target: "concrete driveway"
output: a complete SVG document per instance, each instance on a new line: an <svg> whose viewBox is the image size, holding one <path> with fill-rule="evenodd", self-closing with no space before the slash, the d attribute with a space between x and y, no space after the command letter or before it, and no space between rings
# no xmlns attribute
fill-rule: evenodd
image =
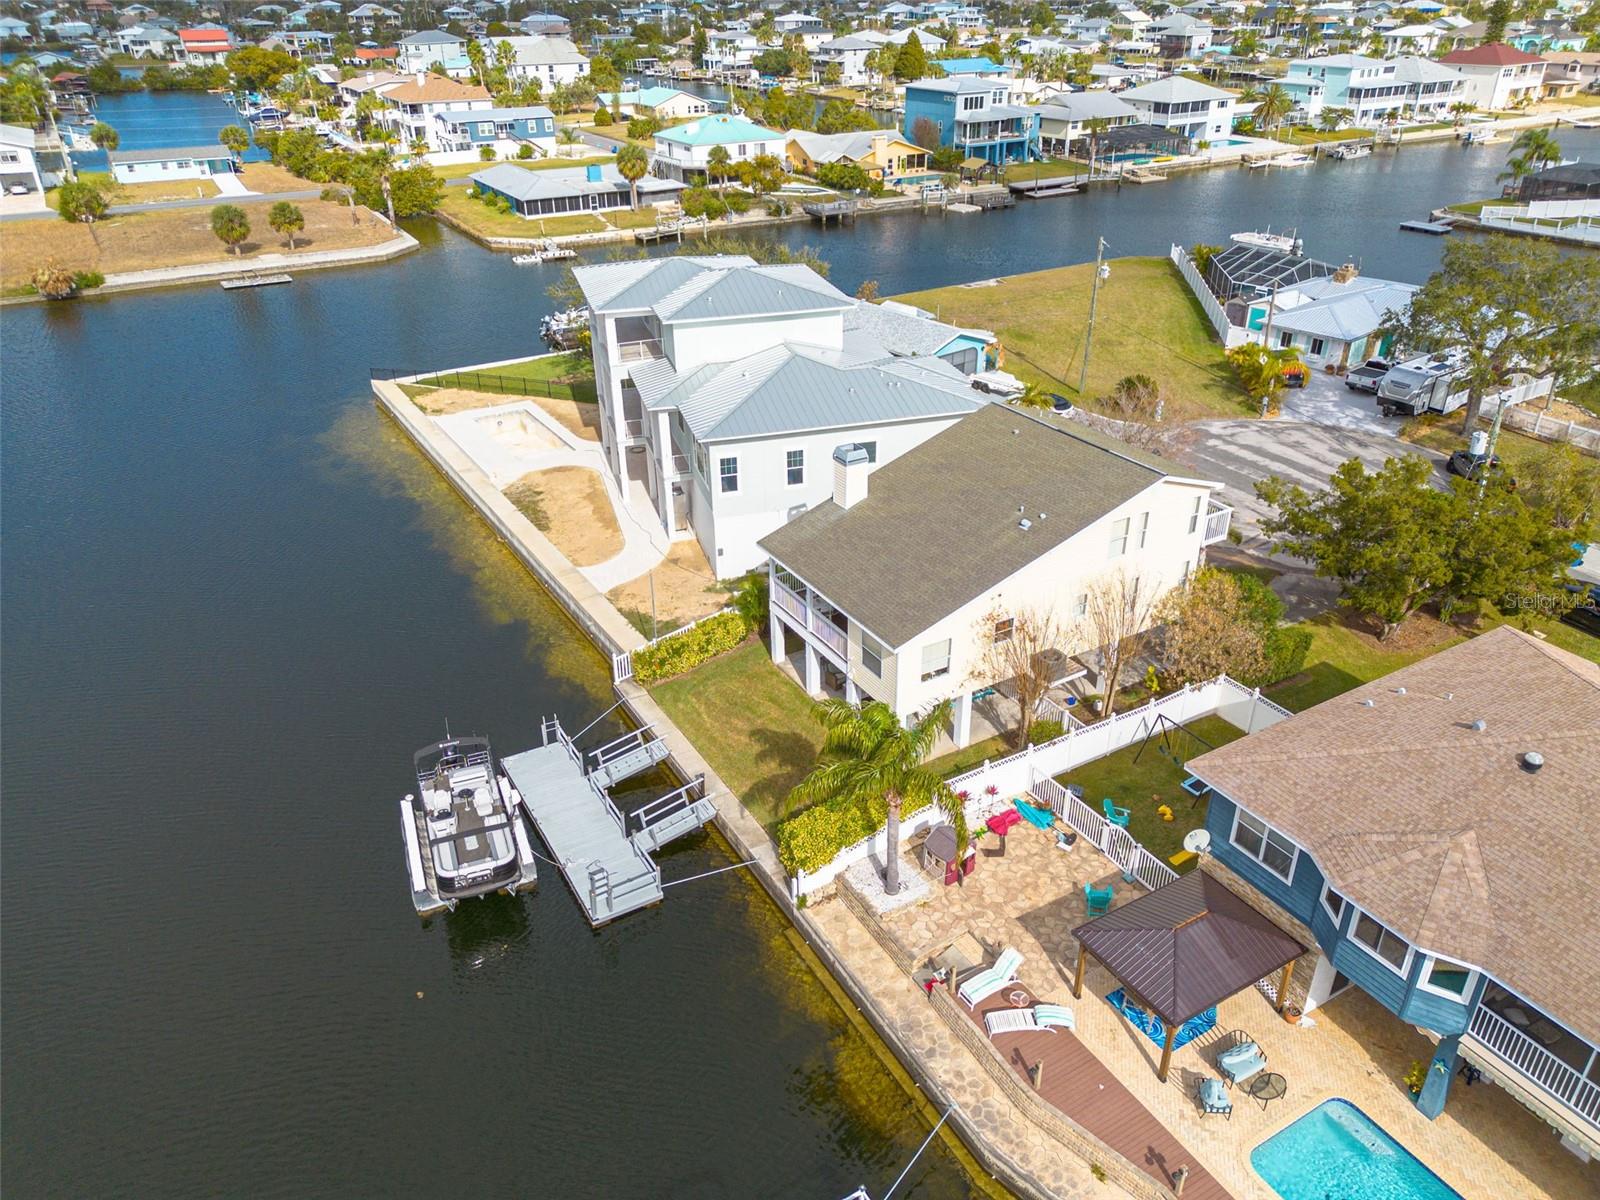
<svg viewBox="0 0 1600 1200"><path fill-rule="evenodd" d="M1386 434L1283 418L1265 421L1244 419L1201 421L1188 426L1176 456L1190 465L1199 477L1221 481L1224 486L1221 499L1235 508L1233 524L1247 539L1256 536L1260 518L1270 510L1255 497L1253 484L1275 474L1310 491L1324 489L1333 471L1350 457L1359 457L1371 468L1379 468L1386 459L1401 454L1421 454L1440 468L1444 457Z"/></svg>
<svg viewBox="0 0 1600 1200"><path fill-rule="evenodd" d="M1403 422L1402 418L1385 418L1378 411L1374 394L1348 388L1341 377L1313 372L1306 388L1285 390L1283 404L1283 419L1393 436Z"/></svg>

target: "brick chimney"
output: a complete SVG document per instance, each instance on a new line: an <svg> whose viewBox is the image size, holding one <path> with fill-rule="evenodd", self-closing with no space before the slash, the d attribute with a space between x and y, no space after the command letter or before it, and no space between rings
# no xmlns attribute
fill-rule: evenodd
<svg viewBox="0 0 1600 1200"><path fill-rule="evenodd" d="M1331 278L1337 284L1347 284L1359 276L1359 271L1354 263L1345 263L1334 272Z"/></svg>
<svg viewBox="0 0 1600 1200"><path fill-rule="evenodd" d="M842 509L847 510L866 498L868 491L868 475L869 461L866 448L858 444L846 444L836 448L833 453L833 501Z"/></svg>

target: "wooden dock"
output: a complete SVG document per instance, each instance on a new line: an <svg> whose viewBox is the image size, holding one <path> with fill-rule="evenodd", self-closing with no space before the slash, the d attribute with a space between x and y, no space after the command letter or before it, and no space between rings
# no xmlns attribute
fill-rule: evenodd
<svg viewBox="0 0 1600 1200"><path fill-rule="evenodd" d="M664 760L668 747L645 730L636 730L588 755L580 753L555 719L544 721L544 745L502 759L502 764L522 798L523 807L554 858L591 925L597 928L627 913L658 903L663 897L661 874L648 851L699 827L714 815L714 806L702 795L703 779L655 800L630 818L623 818L605 789Z"/></svg>
<svg viewBox="0 0 1600 1200"><path fill-rule="evenodd" d="M802 211L813 218L822 221L825 226L830 220L853 221L857 212L857 203L854 199L841 197L836 199L806 201L801 204Z"/></svg>

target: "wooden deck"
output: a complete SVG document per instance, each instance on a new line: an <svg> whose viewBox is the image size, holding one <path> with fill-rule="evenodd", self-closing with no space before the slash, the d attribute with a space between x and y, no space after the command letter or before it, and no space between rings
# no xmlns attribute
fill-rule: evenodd
<svg viewBox="0 0 1600 1200"><path fill-rule="evenodd" d="M1040 1095L1062 1113L1152 1176L1161 1186L1171 1188L1171 1171L1188 1164L1190 1173L1183 1193L1185 1200L1231 1200L1231 1195L1196 1159L1113 1075L1073 1032L1063 1030L1002 1034L991 1042L1026 1083L1030 1067L1042 1060L1044 1065ZM980 1004L970 1015L981 1031L985 1012L1011 1007L1005 997L1016 988L1008 988ZM1086 991L1084 998L1073 1005L1104 1003ZM1249 1101L1235 1089L1235 1105ZM1222 1123L1227 1117L1209 1118Z"/></svg>

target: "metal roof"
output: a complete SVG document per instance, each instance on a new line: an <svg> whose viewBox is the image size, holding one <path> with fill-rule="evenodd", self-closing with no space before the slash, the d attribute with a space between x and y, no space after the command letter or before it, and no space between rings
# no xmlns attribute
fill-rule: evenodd
<svg viewBox="0 0 1600 1200"><path fill-rule="evenodd" d="M558 197L584 196L598 192L629 191L629 183L612 164L599 164L598 179L590 179L587 168L560 169L536 171L524 169L511 163L500 163L473 174L471 178L474 183L521 201ZM638 192L644 196L681 191L686 185L676 181L646 175L638 181ZM469 112L458 116L468 121L479 114Z"/></svg>
<svg viewBox="0 0 1600 1200"><path fill-rule="evenodd" d="M1196 870L1073 930L1080 945L1160 1016L1169 1028L1180 1025L1305 954L1308 949L1204 870Z"/></svg>
<svg viewBox="0 0 1600 1200"><path fill-rule="evenodd" d="M677 256L661 259L574 268L574 274L593 311L649 310L661 321L698 321L851 309L854 302L804 264L758 264L746 256Z"/></svg>
<svg viewBox="0 0 1600 1200"><path fill-rule="evenodd" d="M219 160L232 158L232 152L220 144L183 147L170 147L108 152L109 161L114 164L134 164L150 162L172 161L180 159Z"/></svg>
<svg viewBox="0 0 1600 1200"><path fill-rule="evenodd" d="M1342 284L1332 275L1295 284L1287 304L1281 292L1274 321L1274 327L1352 342L1391 323L1389 315L1405 309L1417 288L1413 285L1357 276Z"/></svg>

